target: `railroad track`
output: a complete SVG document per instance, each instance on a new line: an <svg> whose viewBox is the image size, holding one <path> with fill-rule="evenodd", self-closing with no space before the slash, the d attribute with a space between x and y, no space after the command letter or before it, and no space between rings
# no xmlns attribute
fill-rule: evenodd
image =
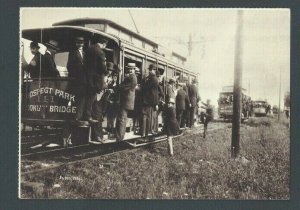
<svg viewBox="0 0 300 210"><path fill-rule="evenodd" d="M85 152L84 154L74 153L70 156L66 157L65 155L60 157L59 160L56 160L57 163L48 167L42 168L40 169L23 172L21 172L21 176L26 176L32 174L41 173L58 168L64 166L69 165L83 161L89 160L97 158L116 154L117 153L123 152L135 149L138 149L130 147L126 144L121 144L117 146L119 147L117 148L115 144L113 147L106 147L109 145L100 145L103 146L101 150ZM74 152L74 150L71 151ZM79 151L82 152L82 150Z"/></svg>
<svg viewBox="0 0 300 210"><path fill-rule="evenodd" d="M43 150L35 152L23 154L21 157L22 161L28 161L28 160L32 162L37 161L48 161L50 160L55 162L55 164L44 168L40 168L36 170L26 171L21 171L21 176L24 176L32 174L41 173L58 168L63 166L72 164L83 161L111 155L121 152L130 151L134 149L138 149L141 147L134 148L130 146L124 142L119 142L121 143L108 144L94 145L88 144L66 148L60 148L48 150L43 151ZM212 124L208 129L208 134L212 131L220 129L224 129L229 124L219 123ZM184 136L193 135L202 132L203 126L190 130L187 130Z"/></svg>
<svg viewBox="0 0 300 210"><path fill-rule="evenodd" d="M44 130L25 131L21 131L21 141L22 149L28 147L32 146L41 142L45 141L45 139L49 140L54 139L58 139L56 138L62 135L62 129L46 129Z"/></svg>

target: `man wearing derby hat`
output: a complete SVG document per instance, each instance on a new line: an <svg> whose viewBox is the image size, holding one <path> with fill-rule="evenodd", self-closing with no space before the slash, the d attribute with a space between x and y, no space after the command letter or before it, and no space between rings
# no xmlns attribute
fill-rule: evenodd
<svg viewBox="0 0 300 210"><path fill-rule="evenodd" d="M97 120L92 118L92 108L93 104L96 100L97 95L97 91L99 93L105 89L106 85L105 81L105 77L108 73L108 71L106 65L106 59L105 54L103 50L106 46L107 44L107 40L103 38L98 37L94 37L93 40L94 44L89 47L86 53L85 60L84 58L84 63L87 73L87 82L88 88L86 104L86 114L87 120L91 123L95 123L99 122Z"/></svg>
<svg viewBox="0 0 300 210"><path fill-rule="evenodd" d="M76 37L75 40L75 45L74 49L69 52L68 59L67 68L69 73L69 77L74 79L73 85L76 97L77 109L76 117L76 121L80 122L83 118L85 104L86 100L87 88L87 81L86 70L85 72L83 61L85 54L83 50L84 44L84 38L82 37Z"/></svg>
<svg viewBox="0 0 300 210"><path fill-rule="evenodd" d="M125 133L126 129L127 115L129 110L133 110L134 108L135 94L135 88L137 84L137 78L135 74L135 71L136 67L135 63L128 63L126 67L125 68L125 73L124 80L121 84L119 90L120 88L120 108L117 116L116 129L116 137L117 141L122 141L124 138Z"/></svg>
<svg viewBox="0 0 300 210"><path fill-rule="evenodd" d="M56 67L56 65L54 59L56 53L59 49L58 44L58 42L54 40L50 40L44 44L48 47L47 48L44 55L42 59L42 66L44 73L44 77L58 77L60 76L59 72Z"/></svg>

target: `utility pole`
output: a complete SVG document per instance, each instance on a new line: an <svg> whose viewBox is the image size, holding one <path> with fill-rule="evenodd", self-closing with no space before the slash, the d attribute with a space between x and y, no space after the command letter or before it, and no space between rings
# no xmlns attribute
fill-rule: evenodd
<svg viewBox="0 0 300 210"><path fill-rule="evenodd" d="M279 108L278 113L278 122L280 120L281 106L280 107L281 101L281 68L280 71L280 77L279 92L279 99L278 110Z"/></svg>
<svg viewBox="0 0 300 210"><path fill-rule="evenodd" d="M241 92L242 86L241 88L242 70L242 40L243 14L243 10L238 10L237 15L237 23L236 36L234 64L234 84L233 103L233 107L232 128L232 133L231 152L231 156L232 158L236 158L239 154L240 148L240 134L241 112Z"/></svg>

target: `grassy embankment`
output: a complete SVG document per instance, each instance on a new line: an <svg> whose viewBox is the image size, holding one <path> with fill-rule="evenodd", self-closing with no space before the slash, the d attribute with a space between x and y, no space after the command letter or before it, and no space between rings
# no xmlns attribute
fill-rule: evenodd
<svg viewBox="0 0 300 210"><path fill-rule="evenodd" d="M100 158L71 165L33 177L25 178L31 181L41 182L45 184L43 197L52 198L64 198L131 199L289 199L289 150L290 134L287 122L283 120L279 122L272 118L256 118L248 121L241 129L241 144L240 158L235 160L230 158L231 129L229 123L227 129L212 131L205 140L198 134L194 134L188 137L184 136L174 142L174 157L169 156L166 142L146 148L119 154L105 158ZM71 177L81 179L70 181L61 178ZM33 196L23 191L23 198ZM109 162L110 167L100 165ZM53 188L54 183L61 187Z"/></svg>

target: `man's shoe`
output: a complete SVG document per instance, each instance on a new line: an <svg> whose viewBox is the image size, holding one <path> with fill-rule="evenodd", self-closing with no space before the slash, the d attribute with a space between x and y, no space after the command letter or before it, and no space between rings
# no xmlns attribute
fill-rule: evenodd
<svg viewBox="0 0 300 210"><path fill-rule="evenodd" d="M87 120L91 123L97 123L99 121L92 118L90 118Z"/></svg>
<svg viewBox="0 0 300 210"><path fill-rule="evenodd" d="M102 142L102 138L101 137L97 137L93 140L96 142Z"/></svg>

